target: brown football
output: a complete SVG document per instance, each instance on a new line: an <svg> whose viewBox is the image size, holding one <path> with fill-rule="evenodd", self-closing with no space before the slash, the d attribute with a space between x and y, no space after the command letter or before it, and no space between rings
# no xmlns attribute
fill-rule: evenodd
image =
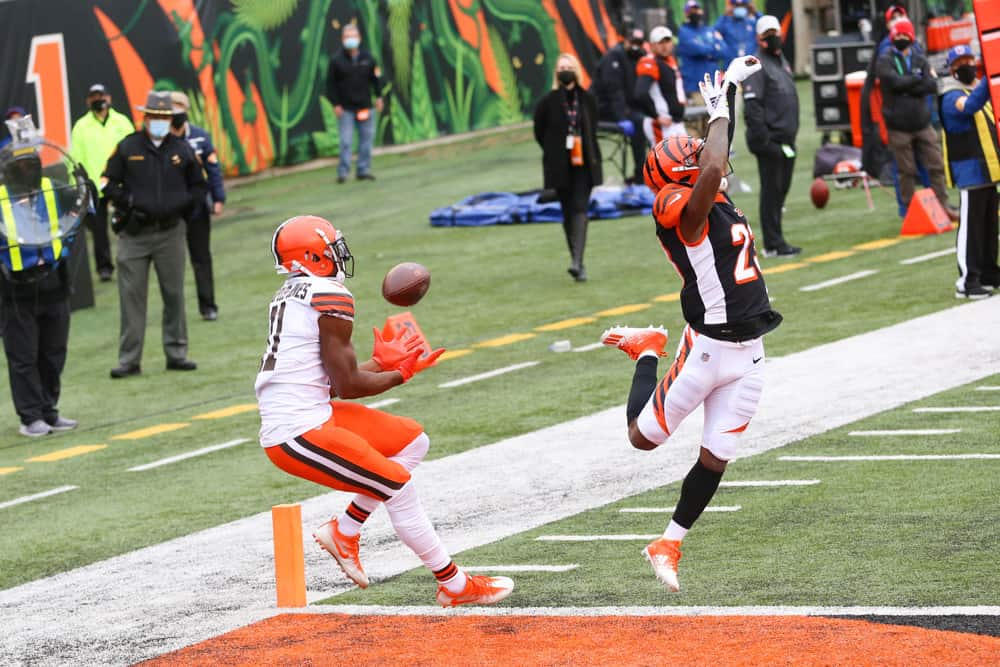
<svg viewBox="0 0 1000 667"><path fill-rule="evenodd" d="M817 177L813 182L810 189L810 197L814 206L817 208L824 208L828 201L830 195L830 191L828 185L821 177Z"/></svg>
<svg viewBox="0 0 1000 667"><path fill-rule="evenodd" d="M430 274L427 268L420 264L411 262L405 262L395 266L388 271L382 283L382 295L390 303L397 306L408 307L413 305L420 301L427 291L430 285Z"/></svg>

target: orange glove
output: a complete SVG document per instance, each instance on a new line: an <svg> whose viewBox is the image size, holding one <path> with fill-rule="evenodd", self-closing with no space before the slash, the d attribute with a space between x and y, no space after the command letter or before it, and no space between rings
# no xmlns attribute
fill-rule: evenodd
<svg viewBox="0 0 1000 667"><path fill-rule="evenodd" d="M403 377L404 383L406 382L416 374L434 365L439 357L445 352L445 348L438 348L428 354L426 358L420 358L423 351L418 349L405 358L395 370L399 371Z"/></svg>
<svg viewBox="0 0 1000 667"><path fill-rule="evenodd" d="M388 329L384 335L378 328L373 328L374 338L374 345L372 358L385 372L397 369L400 364L415 351L421 352L422 341L419 337L411 336L404 338L394 338L394 332Z"/></svg>

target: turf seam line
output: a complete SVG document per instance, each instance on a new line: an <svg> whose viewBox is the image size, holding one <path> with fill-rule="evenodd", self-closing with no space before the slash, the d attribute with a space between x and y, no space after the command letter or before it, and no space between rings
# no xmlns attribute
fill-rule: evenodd
<svg viewBox="0 0 1000 667"><path fill-rule="evenodd" d="M399 615L442 616L467 615L509 616L755 616L1000 616L1000 606L911 607L815 606L748 606L736 607L714 606L643 606L555 607L479 607L443 608L435 606L338 605L316 605L306 608L282 610L286 613L309 614L313 613L336 614L345 614L353 616L374 615L390 616Z"/></svg>
<svg viewBox="0 0 1000 667"><path fill-rule="evenodd" d="M800 287L798 291L806 292L815 291L823 289L870 276L878 273L877 269L869 269L860 271L850 274L818 283Z"/></svg>
<svg viewBox="0 0 1000 667"><path fill-rule="evenodd" d="M985 412L1000 411L1000 406L958 406L956 407L928 407L914 408L912 412L919 413L964 413Z"/></svg>
<svg viewBox="0 0 1000 667"><path fill-rule="evenodd" d="M570 571L578 568L579 564L554 565L535 565L531 564L511 565L462 565L462 570L466 571L485 572L496 572L500 573L509 572L545 572L558 573Z"/></svg>
<svg viewBox="0 0 1000 667"><path fill-rule="evenodd" d="M37 500L78 489L78 486L67 485L59 487L43 492L17 498L0 503L0 509L4 509L10 507Z"/></svg>
<svg viewBox="0 0 1000 667"><path fill-rule="evenodd" d="M668 513L677 510L675 505L670 507L632 507L619 509L619 513ZM733 512L740 511L743 507L739 505L725 506L708 506L702 511L707 512Z"/></svg>
<svg viewBox="0 0 1000 667"><path fill-rule="evenodd" d="M250 441L247 437L238 439L172 456L148 463L129 468L128 471L133 472L140 472L192 458L213 452L243 444Z"/></svg>
<svg viewBox="0 0 1000 667"><path fill-rule="evenodd" d="M720 482L720 487L767 487L792 486L802 486L820 484L820 479L810 479L806 480L748 480L724 481Z"/></svg>
<svg viewBox="0 0 1000 667"><path fill-rule="evenodd" d="M387 398L382 400L376 401L366 405L365 407L372 409L377 409L398 403L402 399L396 398Z"/></svg>
<svg viewBox="0 0 1000 667"><path fill-rule="evenodd" d="M852 431L847 434L850 436L859 437L882 436L905 436L928 435L943 435L960 433L962 428L953 428L951 429L909 429L887 430L866 430Z"/></svg>
<svg viewBox="0 0 1000 667"><path fill-rule="evenodd" d="M542 535L535 538L535 541L568 542L612 541L648 541L660 538L663 535L657 534L614 534L610 535Z"/></svg>
<svg viewBox="0 0 1000 667"><path fill-rule="evenodd" d="M910 265L927 261L948 255L955 254L956 250L953 246L942 250L929 253L923 255L917 256L902 260L899 263L903 265Z"/></svg>
<svg viewBox="0 0 1000 667"><path fill-rule="evenodd" d="M781 461L804 462L841 462L864 461L931 461L954 460L985 460L1000 459L1000 454L969 453L965 454L953 454L947 455L943 454L923 455L855 455L833 456L783 456L777 458Z"/></svg>
<svg viewBox="0 0 1000 667"><path fill-rule="evenodd" d="M494 377L525 368L531 367L539 364L539 361L524 362L482 373L439 384L438 387L444 389L456 387Z"/></svg>

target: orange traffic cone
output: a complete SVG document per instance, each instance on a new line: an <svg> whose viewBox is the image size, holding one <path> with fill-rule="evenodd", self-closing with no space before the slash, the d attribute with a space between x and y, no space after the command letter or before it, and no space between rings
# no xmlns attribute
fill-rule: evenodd
<svg viewBox="0 0 1000 667"><path fill-rule="evenodd" d="M939 202L932 189L924 188L915 192L909 206L900 231L900 235L915 235L938 234L952 230L953 226L940 202Z"/></svg>

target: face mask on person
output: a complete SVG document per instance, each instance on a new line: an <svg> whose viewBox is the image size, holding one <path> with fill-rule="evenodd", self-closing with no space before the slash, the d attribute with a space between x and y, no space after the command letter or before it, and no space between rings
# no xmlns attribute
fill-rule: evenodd
<svg viewBox="0 0 1000 667"><path fill-rule="evenodd" d="M776 55L780 53L782 45L781 37L775 33L764 38L765 47L768 52Z"/></svg>
<svg viewBox="0 0 1000 667"><path fill-rule="evenodd" d="M567 86L572 83L576 82L576 76L574 72L569 70L565 70L557 72L557 79L563 86Z"/></svg>
<svg viewBox="0 0 1000 667"><path fill-rule="evenodd" d="M903 51L911 46L911 41L905 38L901 38L892 41L893 47L899 51Z"/></svg>
<svg viewBox="0 0 1000 667"><path fill-rule="evenodd" d="M627 51L630 56L636 59L642 56L644 51L641 45L636 45L634 44L628 47Z"/></svg>
<svg viewBox="0 0 1000 667"><path fill-rule="evenodd" d="M701 25L703 17L701 13L694 13L689 16L689 22L693 27L697 27Z"/></svg>
<svg viewBox="0 0 1000 667"><path fill-rule="evenodd" d="M168 134L170 126L170 120L164 119L152 119L148 121L147 125L150 136L154 139L159 140L164 138Z"/></svg>
<svg viewBox="0 0 1000 667"><path fill-rule="evenodd" d="M360 38L356 37L349 37L343 39L343 46L347 49L351 50L356 49L360 46Z"/></svg>
<svg viewBox="0 0 1000 667"><path fill-rule="evenodd" d="M748 8L739 6L741 7L733 7L733 17L740 19L745 19L748 15Z"/></svg>
<svg viewBox="0 0 1000 667"><path fill-rule="evenodd" d="M183 128L188 121L188 116L186 112L182 112L173 115L171 121L171 126L175 129L179 129Z"/></svg>
<svg viewBox="0 0 1000 667"><path fill-rule="evenodd" d="M977 69L975 65L965 64L957 67L954 75L957 80L966 85L971 85L976 79Z"/></svg>
<svg viewBox="0 0 1000 667"><path fill-rule="evenodd" d="M103 111L108 107L108 103L106 99L102 98L98 98L90 102L90 107L92 111L99 113Z"/></svg>

